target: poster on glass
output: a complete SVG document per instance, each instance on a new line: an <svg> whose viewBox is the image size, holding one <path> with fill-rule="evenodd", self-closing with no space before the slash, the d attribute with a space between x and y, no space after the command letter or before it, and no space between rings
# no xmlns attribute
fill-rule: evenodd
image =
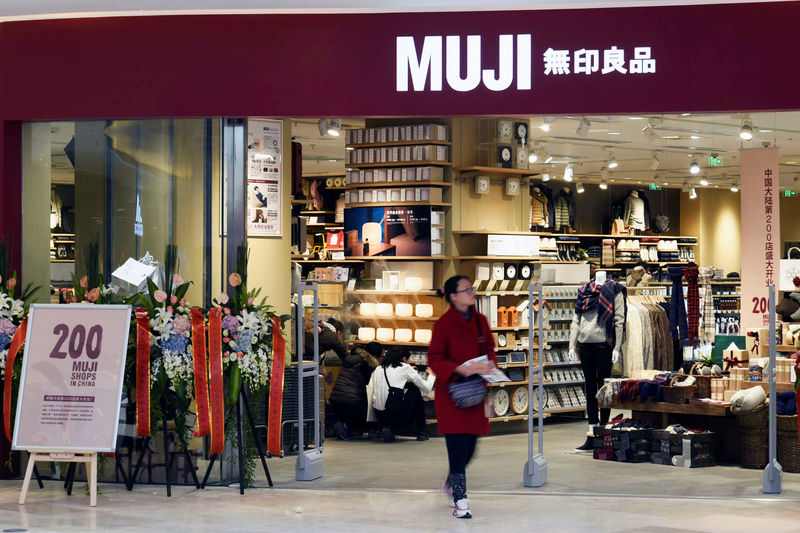
<svg viewBox="0 0 800 533"><path fill-rule="evenodd" d="M249 119L247 129L248 133L247 150L247 236L282 236L281 193L282 125L280 121L255 119Z"/></svg>

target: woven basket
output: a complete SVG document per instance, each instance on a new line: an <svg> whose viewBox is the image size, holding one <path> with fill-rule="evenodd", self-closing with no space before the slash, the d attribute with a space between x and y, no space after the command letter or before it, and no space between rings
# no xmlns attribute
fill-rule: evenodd
<svg viewBox="0 0 800 533"><path fill-rule="evenodd" d="M696 362L691 368L689 373L695 377L697 388L694 395L694 398L711 398L711 380L721 378L722 376L695 374L695 371L699 371L703 364L702 362Z"/></svg>
<svg viewBox="0 0 800 533"><path fill-rule="evenodd" d="M675 386L673 385L676 379L681 378L686 379L689 375L675 375L670 381L670 386L662 386L663 397L665 402L674 403L686 403L689 399L694 397L696 390L696 385L686 386Z"/></svg>
<svg viewBox="0 0 800 533"><path fill-rule="evenodd" d="M779 431L777 435L777 458L782 467L784 472L796 473L800 472L800 440L797 436L797 427L793 433L783 432Z"/></svg>
<svg viewBox="0 0 800 533"><path fill-rule="evenodd" d="M750 411L733 411L733 412L737 419L737 423L740 429L757 430L762 430L767 428L768 424L768 409L766 403Z"/></svg>
<svg viewBox="0 0 800 533"><path fill-rule="evenodd" d="M759 469L763 468L767 465L769 457L768 442L768 430L739 429L742 443L741 467Z"/></svg>
<svg viewBox="0 0 800 533"><path fill-rule="evenodd" d="M776 415L777 419L777 431L780 433L787 433L793 435L797 438L798 434L798 424L797 415L792 415L788 416L784 415Z"/></svg>

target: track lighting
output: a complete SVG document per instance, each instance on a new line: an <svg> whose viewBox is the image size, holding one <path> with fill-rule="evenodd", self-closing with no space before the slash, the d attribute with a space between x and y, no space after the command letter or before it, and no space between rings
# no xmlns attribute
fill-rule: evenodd
<svg viewBox="0 0 800 533"><path fill-rule="evenodd" d="M614 154L611 151L606 164L607 168L612 169L616 168L618 165L618 163L615 158Z"/></svg>
<svg viewBox="0 0 800 533"><path fill-rule="evenodd" d="M582 182L578 182L577 185L576 192L579 193L579 194L584 192L585 191L584 186Z"/></svg>
<svg viewBox="0 0 800 533"><path fill-rule="evenodd" d="M573 169L571 165L567 165L565 168L564 174L563 179L564 177L564 181L569 182L573 181Z"/></svg>
<svg viewBox="0 0 800 533"><path fill-rule="evenodd" d="M703 176L700 181L700 185L703 186L708 186L709 184L709 182L706 176Z"/></svg>
<svg viewBox="0 0 800 533"><path fill-rule="evenodd" d="M342 126L341 119L318 119L318 125L319 131L321 136L329 135L330 136L337 137L341 134L341 130Z"/></svg>
<svg viewBox="0 0 800 533"><path fill-rule="evenodd" d="M739 188L737 184L735 183L733 184L732 184L730 188L731 192L735 192L734 193L739 191Z"/></svg>
<svg viewBox="0 0 800 533"><path fill-rule="evenodd" d="M661 156L659 152L655 151L653 151L651 155L650 169L652 170L656 170L659 166L661 161Z"/></svg>
<svg viewBox="0 0 800 533"><path fill-rule="evenodd" d="M652 124L648 123L642 129L642 133L647 140L647 141L652 142L658 140L659 136Z"/></svg>
<svg viewBox="0 0 800 533"><path fill-rule="evenodd" d="M697 197L696 189L693 187L692 187L689 194L689 198L692 199L696 199Z"/></svg>
<svg viewBox="0 0 800 533"><path fill-rule="evenodd" d="M693 159L689 167L689 171L693 174L697 174L701 172L701 168L696 159Z"/></svg>
<svg viewBox="0 0 800 533"><path fill-rule="evenodd" d="M682 184L682 192L688 193L689 191L690 193L690 186L687 181Z"/></svg>
<svg viewBox="0 0 800 533"><path fill-rule="evenodd" d="M588 118L584 117L581 120L576 130L576 134L584 137L588 135L590 129L591 123Z"/></svg>
<svg viewBox="0 0 800 533"><path fill-rule="evenodd" d="M753 126L752 121L749 117L743 120L741 129L739 135L740 139L750 141L753 137Z"/></svg>
<svg viewBox="0 0 800 533"><path fill-rule="evenodd" d="M608 184L606 180L602 180L599 185L599 188L603 190L609 189L608 188Z"/></svg>

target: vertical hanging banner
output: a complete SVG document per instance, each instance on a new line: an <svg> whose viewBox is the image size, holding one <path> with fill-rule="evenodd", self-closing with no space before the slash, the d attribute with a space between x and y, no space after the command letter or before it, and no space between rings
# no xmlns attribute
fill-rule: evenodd
<svg viewBox="0 0 800 533"><path fill-rule="evenodd" d="M741 330L768 326L769 320L768 297L768 286L774 283L777 287L780 277L780 261L782 250L780 235L780 206L779 165L778 150L773 148L741 150L741 219L742 223L741 294Z"/></svg>
<svg viewBox="0 0 800 533"><path fill-rule="evenodd" d="M248 119L247 126L247 236L282 236L282 200L281 196L282 180L282 122L274 120Z"/></svg>

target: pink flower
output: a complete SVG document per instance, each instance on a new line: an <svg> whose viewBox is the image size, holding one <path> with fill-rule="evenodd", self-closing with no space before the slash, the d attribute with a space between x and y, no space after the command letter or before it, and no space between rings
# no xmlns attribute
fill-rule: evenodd
<svg viewBox="0 0 800 533"><path fill-rule="evenodd" d="M242 283L242 279L240 274L236 272L233 272L229 277L229 282L232 287L236 287L241 285Z"/></svg>
<svg viewBox="0 0 800 533"><path fill-rule="evenodd" d="M251 298L248 298L248 305L253 305L254 301L253 297L249 297Z"/></svg>
<svg viewBox="0 0 800 533"><path fill-rule="evenodd" d="M173 277L173 284L178 286L183 284L184 283L184 279L178 274L176 272Z"/></svg>
<svg viewBox="0 0 800 533"><path fill-rule="evenodd" d="M185 306L186 302L184 298L181 298L179 302L180 307L181 306Z"/></svg>
<svg viewBox="0 0 800 533"><path fill-rule="evenodd" d="M166 302L167 296L166 292L160 290L156 290L154 293L154 298L157 302L162 303Z"/></svg>
<svg viewBox="0 0 800 533"><path fill-rule="evenodd" d="M9 279L8 279L6 284L8 290L12 290L16 285L17 284L17 280L15 278L11 278Z"/></svg>
<svg viewBox="0 0 800 533"><path fill-rule="evenodd" d="M225 307L227 308L224 308L224 314L229 315L230 315L231 312L229 308Z"/></svg>
<svg viewBox="0 0 800 533"><path fill-rule="evenodd" d="M2 277L0 274L0 283L2 283Z"/></svg>
<svg viewBox="0 0 800 533"><path fill-rule="evenodd" d="M95 302L99 299L100 295L100 289L96 287L92 289L91 289L86 296L86 299L91 302Z"/></svg>
<svg viewBox="0 0 800 533"><path fill-rule="evenodd" d="M218 297L217 299L219 303L223 305L228 303L229 299L229 296L225 293L221 293Z"/></svg>
<svg viewBox="0 0 800 533"><path fill-rule="evenodd" d="M82 288L87 288L88 286L88 278L87 276L83 276L80 280L80 282L79 283Z"/></svg>
<svg viewBox="0 0 800 533"><path fill-rule="evenodd" d="M172 312L174 312L174 310L172 306L167 306L167 311Z"/></svg>
<svg viewBox="0 0 800 533"><path fill-rule="evenodd" d="M237 355L240 359L241 358L244 356L243 352L239 351L238 353L237 351Z"/></svg>
<svg viewBox="0 0 800 533"><path fill-rule="evenodd" d="M223 337L223 339L222 339L224 343L228 343L230 340L230 338L228 337Z"/></svg>
<svg viewBox="0 0 800 533"><path fill-rule="evenodd" d="M178 300L177 296L173 295L170 299L170 301L173 305L177 303L178 301Z"/></svg>

